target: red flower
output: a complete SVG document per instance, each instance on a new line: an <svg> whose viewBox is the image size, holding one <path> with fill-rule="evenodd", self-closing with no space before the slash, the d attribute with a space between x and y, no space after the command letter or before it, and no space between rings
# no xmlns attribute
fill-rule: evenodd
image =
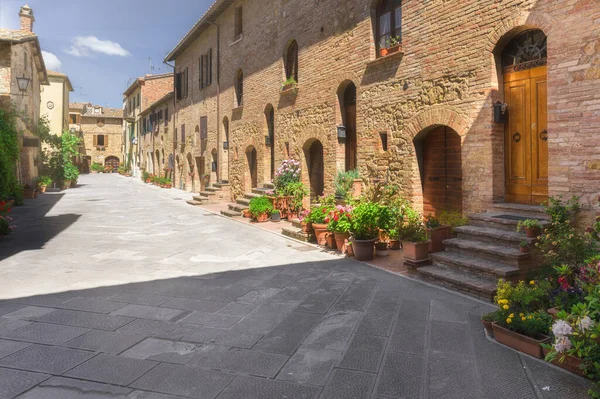
<svg viewBox="0 0 600 399"><path fill-rule="evenodd" d="M337 214L334 216L334 220L337 222L339 220L339 216Z"/></svg>
<svg viewBox="0 0 600 399"><path fill-rule="evenodd" d="M325 217L325 223L329 223L330 219L328 216L326 219Z"/></svg>
<svg viewBox="0 0 600 399"><path fill-rule="evenodd" d="M558 281L561 286L561 288L564 290L566 290L571 287L570 286L568 282L566 277L564 276L562 276L558 278Z"/></svg>
<svg viewBox="0 0 600 399"><path fill-rule="evenodd" d="M327 210L326 209L322 209L322 213L325 213L323 214L327 213Z"/></svg>

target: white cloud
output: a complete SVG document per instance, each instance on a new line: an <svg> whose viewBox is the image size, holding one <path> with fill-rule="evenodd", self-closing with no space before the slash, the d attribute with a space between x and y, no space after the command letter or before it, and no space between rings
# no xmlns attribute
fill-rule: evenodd
<svg viewBox="0 0 600 399"><path fill-rule="evenodd" d="M131 53L122 47L118 43L107 40L101 40L94 36L78 36L72 39L72 44L70 48L63 50L69 54L78 57L89 57L93 55L93 53L98 53L107 55L126 56L132 55Z"/></svg>
<svg viewBox="0 0 600 399"><path fill-rule="evenodd" d="M61 67L62 63L58 58L57 56L50 52L44 51L42 51L43 58L47 69L55 71L59 71Z"/></svg>

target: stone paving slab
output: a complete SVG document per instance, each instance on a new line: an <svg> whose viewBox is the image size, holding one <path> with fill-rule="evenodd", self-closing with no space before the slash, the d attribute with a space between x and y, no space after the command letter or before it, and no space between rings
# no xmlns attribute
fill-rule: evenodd
<svg viewBox="0 0 600 399"><path fill-rule="evenodd" d="M401 398L454 399L472 398L499 399L584 398L589 385L583 380L486 339L478 317L494 308L487 304L397 276L261 230L190 207L183 201L189 194L150 187L136 180L114 175L82 175L80 187L59 193L44 194L12 212L21 228L0 241L0 272L4 288L0 294L0 398L63 399L86 397L93 399L291 399L342 398L397 399ZM225 247L223 237L235 245Z"/></svg>

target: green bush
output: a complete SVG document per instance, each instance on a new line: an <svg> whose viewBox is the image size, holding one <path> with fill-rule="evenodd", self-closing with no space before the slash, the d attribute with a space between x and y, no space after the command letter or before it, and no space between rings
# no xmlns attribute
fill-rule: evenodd
<svg viewBox="0 0 600 399"><path fill-rule="evenodd" d="M368 240L377 238L379 234L382 212L382 206L376 203L370 202L362 202L353 209L351 215L351 225L350 230L355 239L360 240Z"/></svg>
<svg viewBox="0 0 600 399"><path fill-rule="evenodd" d="M37 184L41 186L48 186L52 183L52 179L48 176L40 175L37 180Z"/></svg>
<svg viewBox="0 0 600 399"><path fill-rule="evenodd" d="M427 230L420 214L412 208L405 208L401 225L399 227L399 239L404 241L413 242L422 242L427 241L428 237Z"/></svg>
<svg viewBox="0 0 600 399"><path fill-rule="evenodd" d="M340 171L339 170L334 182L335 188L335 197L343 199L348 199L352 194L354 180L359 178L359 172L356 170L351 170L349 171Z"/></svg>
<svg viewBox="0 0 600 399"><path fill-rule="evenodd" d="M79 173L76 167L71 163L64 165L64 180L74 181L78 181L77 180L79 176Z"/></svg>
<svg viewBox="0 0 600 399"><path fill-rule="evenodd" d="M249 209L250 214L255 218L263 214L271 214L273 210L273 206L271 200L263 195L259 197L255 197L250 200Z"/></svg>
<svg viewBox="0 0 600 399"><path fill-rule="evenodd" d="M15 205L23 204L22 188L17 179L16 166L20 156L19 144L18 143L20 134L17 129L16 120L16 113L13 107L12 111L0 110L0 200L7 199L15 199Z"/></svg>
<svg viewBox="0 0 600 399"><path fill-rule="evenodd" d="M455 227L464 226L468 224L468 218L463 216L461 212L457 211L442 211L438 216L439 221L443 225L447 225L451 226L453 233Z"/></svg>
<svg viewBox="0 0 600 399"><path fill-rule="evenodd" d="M97 172L103 172L104 170L104 168L102 164L94 162L91 167L91 170Z"/></svg>

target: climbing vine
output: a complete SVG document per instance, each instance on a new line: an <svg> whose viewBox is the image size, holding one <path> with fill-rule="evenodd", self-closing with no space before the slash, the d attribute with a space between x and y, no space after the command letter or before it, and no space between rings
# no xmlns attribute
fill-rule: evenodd
<svg viewBox="0 0 600 399"><path fill-rule="evenodd" d="M23 203L23 196L22 189L17 178L17 164L19 160L20 151L19 146L19 139L20 135L17 128L16 115L16 110L13 108L9 111L0 108L0 200L13 199L16 206Z"/></svg>

